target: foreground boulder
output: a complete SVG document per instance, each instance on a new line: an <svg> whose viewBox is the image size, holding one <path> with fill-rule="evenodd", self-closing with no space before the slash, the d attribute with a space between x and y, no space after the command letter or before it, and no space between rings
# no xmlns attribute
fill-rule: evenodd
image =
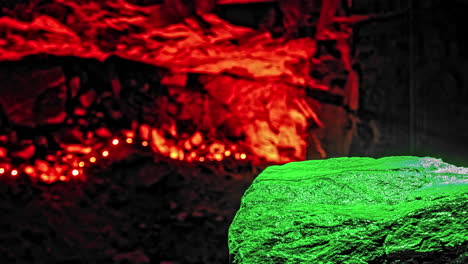
<svg viewBox="0 0 468 264"><path fill-rule="evenodd" d="M423 261L427 263L466 263L468 234L468 169L454 166L437 159L405 156L375 159L371 158L338 158L323 160L296 162L270 167L260 174L243 196L241 206L229 228L229 249L233 263L353 263L400 263L406 260Z"/></svg>

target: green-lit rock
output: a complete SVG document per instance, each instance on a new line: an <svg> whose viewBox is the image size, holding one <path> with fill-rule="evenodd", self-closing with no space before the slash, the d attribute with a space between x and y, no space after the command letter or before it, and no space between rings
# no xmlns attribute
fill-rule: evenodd
<svg viewBox="0 0 468 264"><path fill-rule="evenodd" d="M465 247L468 239L468 215L467 211L468 185L468 168L461 168L443 162L437 159L406 156L376 159L370 158L338 158L325 160L294 162L279 166L271 166L258 176L242 198L242 204L229 229L229 248L233 263L251 264L283 263L386 263L386 256L404 256L412 252L419 254L439 252L454 248L460 254L460 247ZM458 262L464 256L458 256ZM435 263L449 263L444 261Z"/></svg>

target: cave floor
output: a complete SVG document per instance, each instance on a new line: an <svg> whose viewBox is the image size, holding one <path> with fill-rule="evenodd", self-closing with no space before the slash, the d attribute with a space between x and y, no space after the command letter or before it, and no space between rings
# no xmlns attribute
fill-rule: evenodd
<svg viewBox="0 0 468 264"><path fill-rule="evenodd" d="M246 164L187 164L161 160L155 161L149 156L136 156L107 168L89 172L92 176L81 182L61 182L50 185L32 181L28 178L8 179L0 179L0 263L158 263L171 264L194 263L228 263L227 233L229 225L239 206L242 195L253 179L262 169Z"/></svg>

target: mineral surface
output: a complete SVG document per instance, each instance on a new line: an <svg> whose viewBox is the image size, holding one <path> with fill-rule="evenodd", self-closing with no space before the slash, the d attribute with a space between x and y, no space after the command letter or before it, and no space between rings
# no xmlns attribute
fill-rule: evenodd
<svg viewBox="0 0 468 264"><path fill-rule="evenodd" d="M413 255L443 256L443 252L449 250L459 255L452 257L452 262L440 259L430 263L462 263L466 258L466 247L468 239L468 202L468 168L457 167L434 158L426 157L399 156L376 159L370 158L342 158L288 163L269 167L257 177L243 196L241 206L229 229L229 247L232 263L252 263L388 263L386 256L405 256L409 258Z"/></svg>

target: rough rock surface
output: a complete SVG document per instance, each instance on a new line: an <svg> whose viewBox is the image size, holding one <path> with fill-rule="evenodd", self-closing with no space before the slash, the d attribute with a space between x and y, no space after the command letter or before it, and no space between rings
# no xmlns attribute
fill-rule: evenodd
<svg viewBox="0 0 468 264"><path fill-rule="evenodd" d="M385 256L401 256L414 259L415 254L432 254L442 252L437 258L443 256L444 251L457 252L451 258L427 263L462 263L466 260L468 235L467 227L468 169L454 166L437 159L406 156L375 159L371 158L343 158L289 163L284 165L271 166L258 176L243 197L240 209L237 213L229 230L229 248L233 263L373 263L377 260L381 263L389 263ZM407 252L415 252L409 257Z"/></svg>

